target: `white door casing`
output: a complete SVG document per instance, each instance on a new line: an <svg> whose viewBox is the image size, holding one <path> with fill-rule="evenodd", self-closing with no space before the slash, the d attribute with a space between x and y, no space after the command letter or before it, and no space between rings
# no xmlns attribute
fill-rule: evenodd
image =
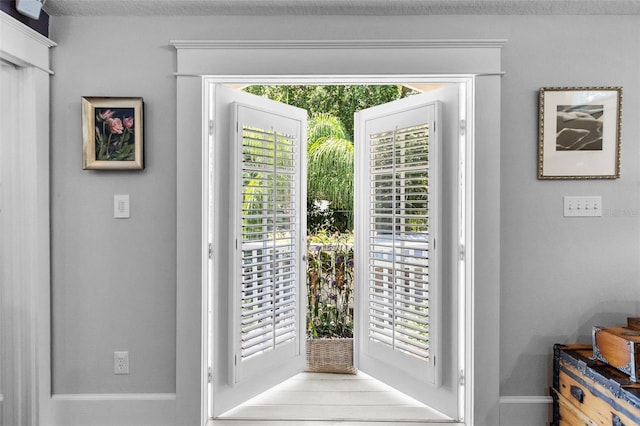
<svg viewBox="0 0 640 426"><path fill-rule="evenodd" d="M322 41L224 40L173 40L169 43L177 50L177 141L180 146L193 148L177 150L177 169L178 228L177 385L176 417L179 424L194 424L197 418L206 423L205 398L199 398L206 386L206 362L198 375L193 369L193 364L206 358L207 330L205 288L208 282L203 266L207 244L197 245L205 229L200 219L208 210L208 204L201 193L208 180L194 164L206 161L208 116L201 113L205 100L201 82L269 84L297 83L302 84L332 83L440 82L463 81L465 92L461 94L466 114L465 142L459 155L464 174L459 178L464 184L465 235L464 296L459 300L464 316L460 320L465 331L463 351L466 369L464 424L498 424L498 362L494 350L499 344L499 311L495 303L499 296L499 258L493 254L499 250L500 102L501 50L507 40L439 40L345 40ZM202 314L197 321L195 310L202 306ZM475 245L483 247L481 253L473 250ZM291 62L292 54L299 59ZM380 61L382 55L389 60ZM203 408L197 415L197 407Z"/></svg>

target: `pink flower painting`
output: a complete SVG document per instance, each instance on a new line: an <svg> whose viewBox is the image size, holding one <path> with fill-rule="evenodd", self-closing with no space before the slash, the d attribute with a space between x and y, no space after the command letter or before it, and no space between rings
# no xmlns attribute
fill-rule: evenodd
<svg viewBox="0 0 640 426"><path fill-rule="evenodd" d="M135 156L134 131L135 133L134 108L96 108L96 129L95 144L96 160L107 161L134 161Z"/></svg>

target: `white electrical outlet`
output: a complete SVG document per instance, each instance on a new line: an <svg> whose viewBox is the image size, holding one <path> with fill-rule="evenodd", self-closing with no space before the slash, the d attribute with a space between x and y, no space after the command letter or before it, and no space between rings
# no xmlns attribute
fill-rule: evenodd
<svg viewBox="0 0 640 426"><path fill-rule="evenodd" d="M129 375L129 355L128 351L115 351L114 354L114 374L121 375Z"/></svg>
<svg viewBox="0 0 640 426"><path fill-rule="evenodd" d="M564 196L564 217L602 217L602 201L601 196Z"/></svg>

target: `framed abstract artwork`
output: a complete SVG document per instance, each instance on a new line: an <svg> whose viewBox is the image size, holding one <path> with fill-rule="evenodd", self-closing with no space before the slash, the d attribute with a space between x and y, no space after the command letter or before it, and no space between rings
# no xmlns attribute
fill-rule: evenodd
<svg viewBox="0 0 640 426"><path fill-rule="evenodd" d="M139 97L134 98L122 97L82 97L83 160L83 170L144 170L143 123L143 99Z"/></svg>
<svg viewBox="0 0 640 426"><path fill-rule="evenodd" d="M620 177L620 148L622 97L622 87L551 87L539 89L539 124L538 179L614 179Z"/></svg>

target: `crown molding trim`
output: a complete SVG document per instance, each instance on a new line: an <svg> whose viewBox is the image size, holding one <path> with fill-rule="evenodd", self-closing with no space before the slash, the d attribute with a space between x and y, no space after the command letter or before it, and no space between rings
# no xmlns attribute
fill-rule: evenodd
<svg viewBox="0 0 640 426"><path fill-rule="evenodd" d="M50 67L49 49L58 45L57 44L4 12L0 12L0 58L21 67L34 67L49 74L54 74Z"/></svg>
<svg viewBox="0 0 640 426"><path fill-rule="evenodd" d="M335 75L336 67L331 65L338 55L340 59L340 74L347 75L360 74L362 69L377 70L377 74L397 74L397 64L402 63L412 75L502 75L500 53L507 41L503 39L422 39L418 40L172 40L168 43L177 50L177 67L175 76L231 75L240 76L255 68L247 64L258 62L267 64L265 75L272 73L282 61L288 63L289 75ZM440 57L441 61L432 61L433 57Z"/></svg>
<svg viewBox="0 0 640 426"><path fill-rule="evenodd" d="M8 25L12 27L16 30L22 33L26 36L41 44L46 47L54 47L58 45L51 40L4 12L0 12L0 24L3 26Z"/></svg>
<svg viewBox="0 0 640 426"><path fill-rule="evenodd" d="M436 40L171 40L169 44L179 50L184 49L200 49L204 50L231 49L393 49L458 48L502 48L506 43L507 39L438 39Z"/></svg>

